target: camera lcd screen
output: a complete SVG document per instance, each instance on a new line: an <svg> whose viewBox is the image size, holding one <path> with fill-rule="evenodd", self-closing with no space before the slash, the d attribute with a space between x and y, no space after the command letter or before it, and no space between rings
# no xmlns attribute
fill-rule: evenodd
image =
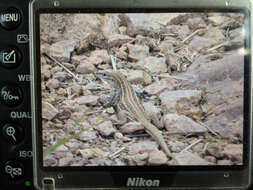
<svg viewBox="0 0 253 190"><path fill-rule="evenodd" d="M43 13L39 14L40 68L41 102L41 131L43 158L43 167L118 166L134 166L138 167L147 166L226 166L243 165L245 138L245 83L247 63L246 58L248 52L245 45L246 33L244 21L246 16L240 12L142 13Z"/></svg>

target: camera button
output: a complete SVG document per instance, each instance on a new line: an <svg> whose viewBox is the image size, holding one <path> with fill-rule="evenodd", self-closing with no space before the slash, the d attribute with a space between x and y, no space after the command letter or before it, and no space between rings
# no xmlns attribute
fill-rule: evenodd
<svg viewBox="0 0 253 190"><path fill-rule="evenodd" d="M0 102L5 105L10 107L14 107L19 105L22 102L23 98L23 94L21 88L17 86L11 85L7 85L0 88Z"/></svg>
<svg viewBox="0 0 253 190"><path fill-rule="evenodd" d="M11 180L16 180L21 179L24 175L24 167L22 163L14 161L9 161L5 163L4 170L5 174L8 175Z"/></svg>
<svg viewBox="0 0 253 190"><path fill-rule="evenodd" d="M16 8L12 7L10 7L0 13L0 24L3 28L8 30L12 30L16 28L20 25L22 16L20 11Z"/></svg>
<svg viewBox="0 0 253 190"><path fill-rule="evenodd" d="M11 144L17 144L21 142L24 138L25 134L24 136L24 131L22 127L18 125L14 124L13 124L7 123L9 124L5 124L2 129L2 133L4 138L5 138L5 140Z"/></svg>
<svg viewBox="0 0 253 190"><path fill-rule="evenodd" d="M5 68L10 69L18 67L22 59L22 55L20 51L19 52L18 48L14 47L7 47L3 49L0 52L0 65Z"/></svg>

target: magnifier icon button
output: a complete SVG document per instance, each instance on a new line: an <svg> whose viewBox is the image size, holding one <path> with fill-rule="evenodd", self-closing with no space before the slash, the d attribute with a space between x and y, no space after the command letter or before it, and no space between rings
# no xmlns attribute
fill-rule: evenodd
<svg viewBox="0 0 253 190"><path fill-rule="evenodd" d="M24 139L24 131L22 127L16 124L5 124L3 128L2 129L3 136L4 136L6 141L12 144L16 144L20 142Z"/></svg>

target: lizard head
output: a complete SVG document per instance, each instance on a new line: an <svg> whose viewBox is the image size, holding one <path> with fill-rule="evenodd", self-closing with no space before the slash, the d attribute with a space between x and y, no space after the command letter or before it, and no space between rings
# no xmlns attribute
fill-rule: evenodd
<svg viewBox="0 0 253 190"><path fill-rule="evenodd" d="M116 83L117 83L115 79L115 75L117 75L117 73L112 71L98 71L100 72L96 73L96 77L102 81L102 82L107 83L114 87L118 86L117 85Z"/></svg>

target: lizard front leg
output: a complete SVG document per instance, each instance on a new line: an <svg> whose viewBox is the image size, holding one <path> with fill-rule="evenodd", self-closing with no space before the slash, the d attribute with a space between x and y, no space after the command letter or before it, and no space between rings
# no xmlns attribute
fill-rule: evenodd
<svg viewBox="0 0 253 190"><path fill-rule="evenodd" d="M117 119L109 119L114 123L112 124L118 125L122 125L126 123L129 117L129 115L127 111L119 108L118 105L120 98L120 92L116 90L109 94L109 96L105 97L102 99L100 99L100 101L103 107L107 108L109 107L113 107L115 110L117 114Z"/></svg>
<svg viewBox="0 0 253 190"><path fill-rule="evenodd" d="M114 91L110 93L110 94L105 97L100 97L99 101L102 105L105 108L112 107L113 105L113 107L117 105L120 99L120 92L116 90L114 90Z"/></svg>
<svg viewBox="0 0 253 190"><path fill-rule="evenodd" d="M126 123L127 123L129 117L127 116L129 115L127 111L125 110L121 110L117 107L119 106L116 106L117 118L118 119L114 119L112 120L113 124L118 125L122 125Z"/></svg>

